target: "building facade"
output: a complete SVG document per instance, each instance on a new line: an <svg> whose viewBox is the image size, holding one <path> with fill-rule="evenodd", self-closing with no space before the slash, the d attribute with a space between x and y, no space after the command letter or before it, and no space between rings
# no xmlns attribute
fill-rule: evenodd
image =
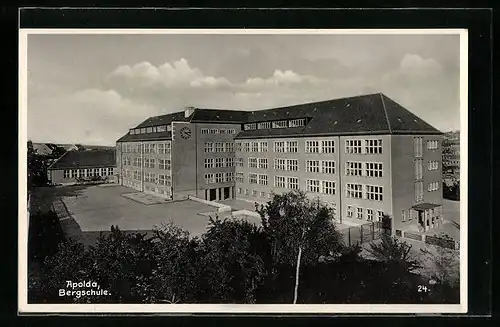
<svg viewBox="0 0 500 327"><path fill-rule="evenodd" d="M305 191L308 196L318 198L331 206L337 220L351 219L377 222L385 214L392 217L393 229L404 229L413 224L425 230L436 226L441 220L442 191L441 146L442 133L383 94L363 96L256 111L241 111L187 108L184 112L150 118L131 130L117 142L117 165L120 183L140 191L149 192L175 200L185 199L190 195L213 201L236 198L253 202L267 202L274 193L281 193L296 189Z"/></svg>

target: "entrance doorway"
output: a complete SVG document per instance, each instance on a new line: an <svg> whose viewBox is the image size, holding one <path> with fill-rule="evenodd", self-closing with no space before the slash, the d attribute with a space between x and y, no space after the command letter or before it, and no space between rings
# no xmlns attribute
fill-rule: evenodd
<svg viewBox="0 0 500 327"><path fill-rule="evenodd" d="M225 200L230 198L230 187L224 187L223 198Z"/></svg>
<svg viewBox="0 0 500 327"><path fill-rule="evenodd" d="M210 189L209 192L209 200L211 201L215 201L217 197L216 191L218 190L216 189Z"/></svg>

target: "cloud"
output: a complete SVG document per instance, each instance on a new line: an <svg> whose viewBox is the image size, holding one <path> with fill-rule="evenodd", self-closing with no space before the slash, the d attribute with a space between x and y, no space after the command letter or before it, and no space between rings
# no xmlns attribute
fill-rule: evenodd
<svg viewBox="0 0 500 327"><path fill-rule="evenodd" d="M255 78L249 78L244 85L245 86L253 88L276 87L284 86L286 87L299 84L305 84L318 85L326 81L321 79L310 75L301 75L296 73L291 70L287 70L283 71L279 70L275 70L271 77L264 79L259 77Z"/></svg>

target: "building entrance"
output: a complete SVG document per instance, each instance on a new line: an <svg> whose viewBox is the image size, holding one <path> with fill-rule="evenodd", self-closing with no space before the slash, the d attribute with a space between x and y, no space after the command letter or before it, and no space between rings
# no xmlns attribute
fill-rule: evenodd
<svg viewBox="0 0 500 327"><path fill-rule="evenodd" d="M215 201L217 198L217 189L210 189L209 192L209 201Z"/></svg>

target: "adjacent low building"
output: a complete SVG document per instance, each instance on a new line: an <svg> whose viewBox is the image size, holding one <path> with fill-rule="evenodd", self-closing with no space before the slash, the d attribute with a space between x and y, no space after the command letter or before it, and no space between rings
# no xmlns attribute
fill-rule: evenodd
<svg viewBox="0 0 500 327"><path fill-rule="evenodd" d="M426 230L434 227L441 221L442 191L442 133L382 93L254 111L187 108L182 112L149 118L132 129L117 141L117 173L120 184L169 199L180 200L193 196L212 201L236 198L253 202L266 202L273 194L298 189L306 192L309 196L320 199L332 207L336 220L378 221L385 214L392 216L393 229L405 229L415 226Z"/></svg>
<svg viewBox="0 0 500 327"><path fill-rule="evenodd" d="M68 151L48 167L48 178L51 183L57 185L67 185L83 183L108 183L115 182L116 159L114 150L94 150L80 151L75 150Z"/></svg>

